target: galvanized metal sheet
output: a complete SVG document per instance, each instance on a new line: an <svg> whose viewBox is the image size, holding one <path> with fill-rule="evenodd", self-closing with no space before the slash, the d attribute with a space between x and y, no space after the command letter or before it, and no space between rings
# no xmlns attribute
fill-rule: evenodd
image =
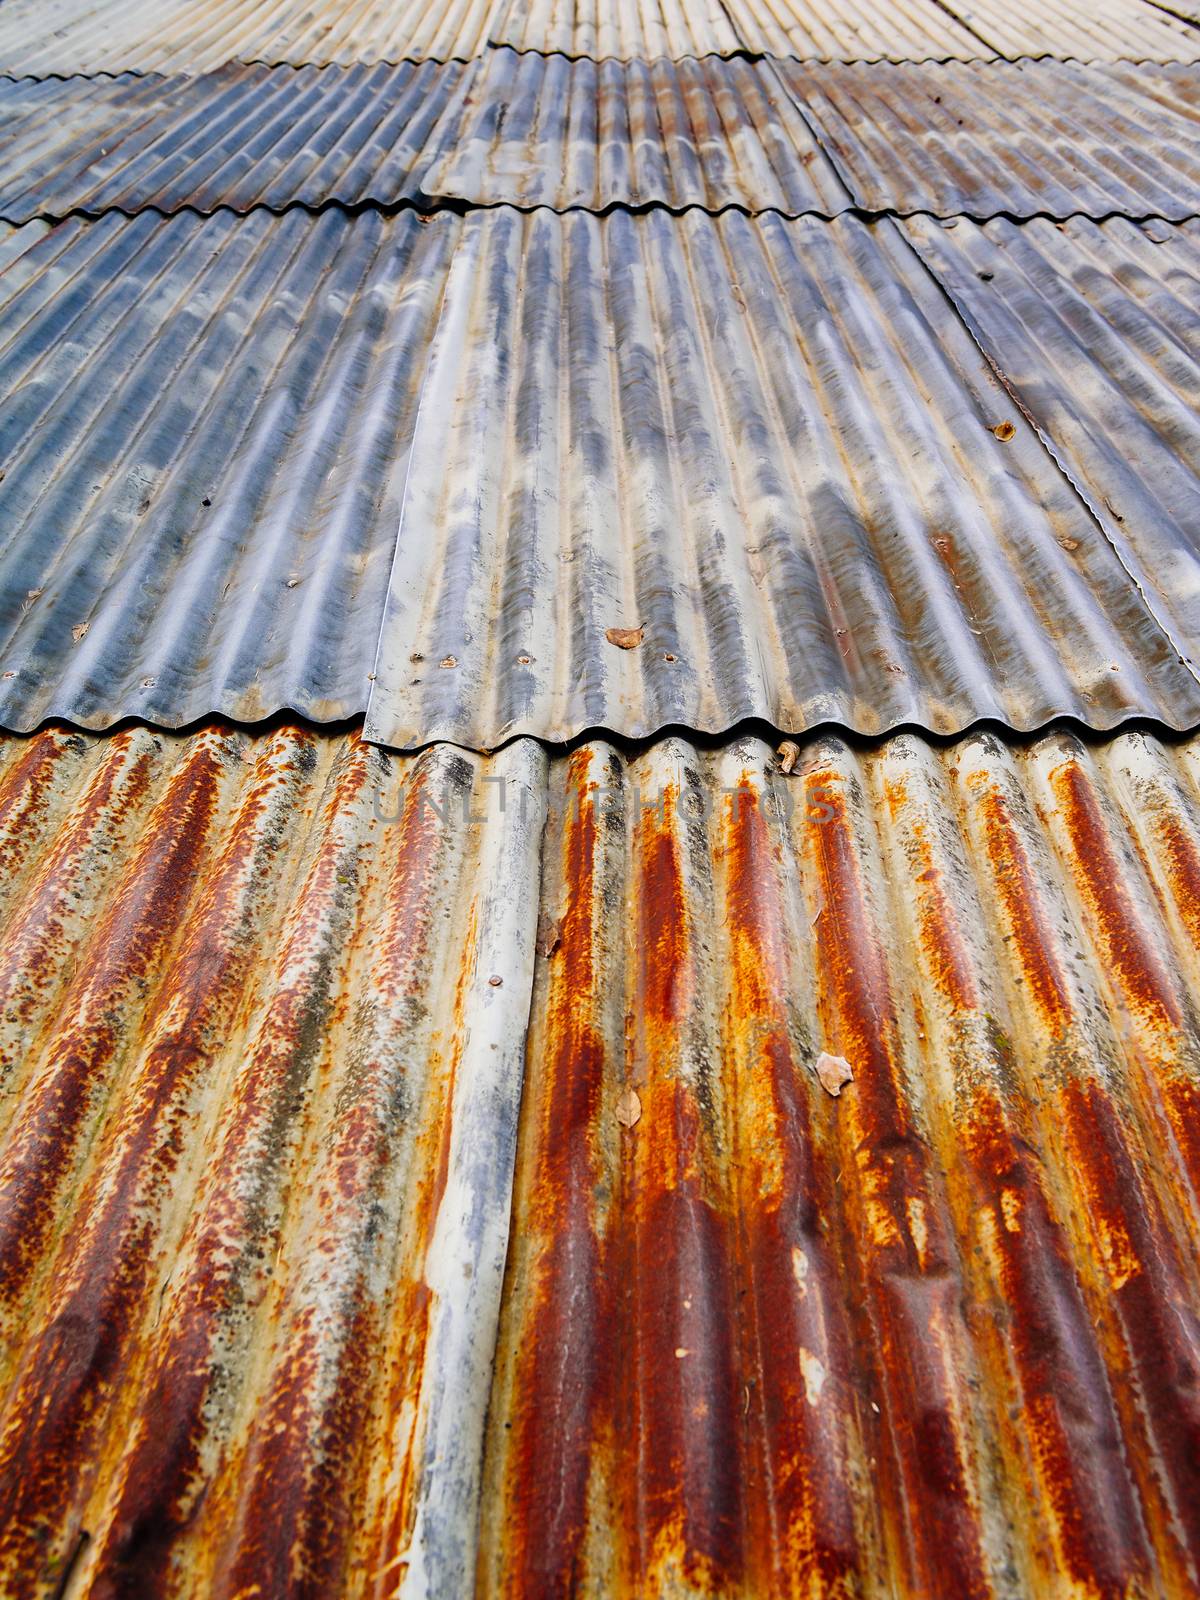
<svg viewBox="0 0 1200 1600"><path fill-rule="evenodd" d="M735 205L754 211L838 213L851 204L848 192L771 64L710 56L701 60L633 62L579 60L499 49L489 55L471 92L472 113L424 179L427 190L473 202L601 209L612 204L723 207Z"/></svg>
<svg viewBox="0 0 1200 1600"><path fill-rule="evenodd" d="M3 920L0 1135L0 1363L0 1587L11 1596L117 1592L145 1595L467 1593L471 1590L483 1426L500 1298L536 929L545 757L528 742L487 763L445 748L405 762L360 742L287 726L258 736L219 728L184 738L132 728L103 739L57 730L0 745L0 914Z"/></svg>
<svg viewBox="0 0 1200 1600"><path fill-rule="evenodd" d="M1001 219L981 227L966 221L950 226L917 217L905 227L967 320L1022 411L1087 498L1106 535L1143 591L1158 596L1159 613L1193 651L1200 636L1200 224L1070 221L1060 224L1037 220L1018 226Z"/></svg>
<svg viewBox="0 0 1200 1600"><path fill-rule="evenodd" d="M861 755L831 737L809 745L785 779L761 743L742 739L705 755L672 738L633 760L599 742L552 766L540 943L497 1374L489 1414L478 1593L756 1597L775 1594L927 1600L1116 1595L1192 1600L1200 1571L1200 1500L1196 1492L1200 1282L1200 755L1194 742L1173 750L1138 734L1093 749L1060 735L1016 751L985 735L937 751L908 735Z"/></svg>
<svg viewBox="0 0 1200 1600"><path fill-rule="evenodd" d="M296 211L133 217L30 226L31 242L0 279L0 724L25 731L52 714L99 728L132 713L174 727L216 711L251 721L287 705L322 721L362 711L383 610L418 399L458 219Z"/></svg>
<svg viewBox="0 0 1200 1600"><path fill-rule="evenodd" d="M615 0L506 0L493 25L492 41L529 51L558 52L575 57L638 59L698 57L744 51L822 59L930 59L987 57L996 53L937 0L898 0L884 8L864 0Z"/></svg>
<svg viewBox="0 0 1200 1600"><path fill-rule="evenodd" d="M421 196L421 174L438 152L453 146L472 69L463 63L299 68L236 64L196 78L148 76L0 81L0 114L6 130L0 153L0 215L18 223L36 215L60 217L71 212L135 211L151 205L168 212L187 207L206 213L224 205L243 212L257 205L392 203Z"/></svg>
<svg viewBox="0 0 1200 1600"><path fill-rule="evenodd" d="M1200 60L1200 32L1184 20L1173 0L1159 5L1155 0L948 0L951 11L1006 58L1050 56L1088 61L1116 60L1182 62Z"/></svg>
<svg viewBox="0 0 1200 1600"><path fill-rule="evenodd" d="M95 0L5 0L0 9L0 72L16 76L60 76L106 72L204 72L233 61L353 64L357 62L468 59L486 48L492 16L506 0L287 0Z"/></svg>
<svg viewBox="0 0 1200 1600"><path fill-rule="evenodd" d="M519 733L559 740L599 727L637 738L672 724L717 732L753 716L792 731L830 720L873 734L906 722L949 733L989 716L1026 730L1066 712L1100 728L1140 713L1191 726L1200 710L1197 684L1156 617L1173 611L1152 582L1136 589L1109 542L892 222L617 212L607 217L499 210L469 214L453 261L416 431L395 564L367 720L368 736L403 748L440 737L487 749Z"/></svg>
<svg viewBox="0 0 1200 1600"><path fill-rule="evenodd" d="M795 96L857 203L868 209L983 217L1125 213L1181 219L1200 213L1200 71L1193 68L1047 62L841 65L808 66L779 61L774 68Z"/></svg>

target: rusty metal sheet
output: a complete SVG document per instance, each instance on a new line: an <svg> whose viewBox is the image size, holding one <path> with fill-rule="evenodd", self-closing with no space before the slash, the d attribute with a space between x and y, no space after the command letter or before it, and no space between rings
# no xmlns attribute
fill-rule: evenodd
<svg viewBox="0 0 1200 1600"><path fill-rule="evenodd" d="M832 736L806 744L786 778L757 739L699 752L673 737L632 758L599 741L552 765L540 938L496 1379L489 1411L478 1595L810 1596L899 1600L1003 1600L1072 1595L1192 1600L1200 1571L1200 1498L1196 1493L1200 1348L1200 751L1131 733L1097 746L1060 734L1014 749L988 734L937 749L908 734L861 754Z"/></svg>
<svg viewBox="0 0 1200 1600"><path fill-rule="evenodd" d="M505 0L493 23L492 41L528 51L555 52L573 57L612 58L623 60L729 55L741 51L820 59L929 59L989 57L995 53L984 40L956 19L950 7L935 0L900 0L883 8L866 0L615 0Z"/></svg>
<svg viewBox="0 0 1200 1600"><path fill-rule="evenodd" d="M430 59L469 59L486 49L492 16L506 0L206 0L203 5L191 0L5 0L0 9L0 72L13 76L63 76L104 72L205 72L232 61L351 64Z"/></svg>
<svg viewBox="0 0 1200 1600"><path fill-rule="evenodd" d="M1200 60L1200 31L1183 19L1175 2L1158 4L1151 0L947 0L948 9L967 27L994 46L997 53L1010 58L1047 56L1091 61L1114 60L1184 62Z"/></svg>
<svg viewBox="0 0 1200 1600"><path fill-rule="evenodd" d="M701 60L634 62L579 60L499 49L490 53L471 92L472 112L424 178L427 191L480 204L504 203L600 209L617 204L721 209L732 204L753 211L838 213L851 204L848 192L771 63L708 56Z"/></svg>
<svg viewBox="0 0 1200 1600"><path fill-rule="evenodd" d="M1067 712L1098 728L1144 713L1179 727L1197 722L1198 686L1157 617L1172 610L1152 582L1136 588L1117 554L892 221L615 212L605 218L503 209L468 214L450 273L411 456L437 468L410 474L367 721L368 736L401 748L440 738L488 749L519 733L560 741L595 727L638 738L673 724L718 733L751 716L793 732L831 720L869 734L907 723L951 733L987 717L1027 730Z"/></svg>
<svg viewBox="0 0 1200 1600"><path fill-rule="evenodd" d="M795 96L856 202L865 209L980 217L1085 214L1100 218L1116 213L1182 219L1200 213L1200 73L1191 67L1117 64L1084 66L1071 62L808 65L777 62L774 69Z"/></svg>
<svg viewBox="0 0 1200 1600"><path fill-rule="evenodd" d="M1200 632L1200 223L1049 221L942 224L918 217L904 226L962 313L1024 415L1083 493L1111 543L1143 591L1157 593L1159 614L1194 653Z"/></svg>
<svg viewBox="0 0 1200 1600"><path fill-rule="evenodd" d="M134 727L101 739L61 729L0 743L0 1006L0 1327L0 1588L15 1600L104 1592L159 1596L465 1594L471 1590L483 1423L498 1313L535 942L546 758L528 741L487 762L444 747L404 760L348 737L287 725L255 735L219 727L184 737Z"/></svg>
<svg viewBox="0 0 1200 1600"><path fill-rule="evenodd" d="M308 67L232 65L198 77L140 77L0 80L0 113L6 132L0 152L0 215L16 223L34 217L155 207L169 213L185 207L207 213L224 206L243 213L260 204L279 211L289 205L391 203L421 198L421 174L440 150L453 146L472 69L468 63Z"/></svg>
<svg viewBox="0 0 1200 1600"><path fill-rule="evenodd" d="M459 219L332 210L164 217L151 212L18 230L29 243L0 277L0 724L25 731L52 715L97 728L134 714L173 727L217 711L249 721L289 706L323 722L363 711L386 594L418 397Z"/></svg>

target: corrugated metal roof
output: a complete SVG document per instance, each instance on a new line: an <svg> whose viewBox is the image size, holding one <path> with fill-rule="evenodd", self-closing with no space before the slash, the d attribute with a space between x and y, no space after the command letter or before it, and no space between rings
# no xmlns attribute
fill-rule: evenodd
<svg viewBox="0 0 1200 1600"><path fill-rule="evenodd" d="M490 54L471 93L472 111L454 140L445 140L440 160L429 169L424 185L430 192L475 202L601 208L616 204L723 207L833 214L846 209L851 197L770 63L708 56L702 60L635 62L572 60L500 49Z"/></svg>
<svg viewBox="0 0 1200 1600"><path fill-rule="evenodd" d="M954 14L1005 57L1050 56L1083 60L1194 61L1200 58L1200 32L1172 12L1178 10L1173 3L1159 4L1154 0L949 0Z"/></svg>
<svg viewBox="0 0 1200 1600"><path fill-rule="evenodd" d="M520 732L558 740L599 726L634 738L674 724L717 732L751 716L794 731L831 719L871 734L908 721L949 733L987 716L1029 729L1065 712L1103 728L1139 711L1185 726L1197 719L1198 687L1153 616L1172 611L1151 583L1139 594L1086 508L1028 426L894 223L616 212L604 218L502 209L468 215L451 271L413 446L413 459L438 468L410 475L367 724L369 737L402 747L441 737L487 749ZM637 642L610 632L643 629Z"/></svg>
<svg viewBox="0 0 1200 1600"><path fill-rule="evenodd" d="M1200 32L1148 0L945 0L901 0L883 7L859 0L622 0L510 0L493 25L492 40L522 49L624 59L729 54L738 50L818 60L932 60L1055 55L1091 60L1200 60Z"/></svg>
<svg viewBox="0 0 1200 1600"><path fill-rule="evenodd" d="M256 205L392 203L421 196L421 173L440 150L453 147L472 68L467 64L418 64L302 68L235 65L196 78L126 77L0 81L0 112L6 131L0 154L0 214L16 223L35 216L145 208L247 211Z"/></svg>
<svg viewBox="0 0 1200 1600"><path fill-rule="evenodd" d="M489 761L444 748L396 758L350 737L285 728L172 736L132 728L103 739L57 730L0 744L0 1162L10 1199L1 1218L0 1584L14 1596L77 1593L455 1595L471 1592L485 1408L489 1416L479 1529L480 1594L851 1594L1008 1600L1067 1594L1191 1597L1200 1563L1195 1320L1200 1232L1200 746L1129 733L1092 747L1059 733L1014 750L987 734L936 750L911 734L859 753L833 737L810 742L786 778L755 738L703 753L672 737L632 758L599 741L552 762L525 740ZM524 1045L525 1080L495 1385L489 1397ZM822 1051L854 1074L835 1100L818 1083Z"/></svg>
<svg viewBox="0 0 1200 1600"><path fill-rule="evenodd" d="M0 746L0 916L5 927L0 975L0 1163L6 1199L1 1215L0 1587L11 1596L94 1594L467 1594L473 1565L481 1445L506 1241L524 1039L534 963L545 757L527 742L486 763L445 748L402 762L358 741L287 727L257 737L216 729L185 739L134 728L100 740L58 730Z"/></svg>
<svg viewBox="0 0 1200 1600"><path fill-rule="evenodd" d="M936 0L898 0L884 8L864 0L615 0L508 0L493 25L493 41L526 50L625 60L731 54L739 50L814 58L878 59L885 57L925 59L985 57L995 53Z"/></svg>
<svg viewBox="0 0 1200 1600"><path fill-rule="evenodd" d="M204 72L233 61L349 64L380 61L469 59L486 48L492 17L505 0L206 0L203 5L191 0L5 0L0 9L0 71L17 77L106 72Z"/></svg>
<svg viewBox="0 0 1200 1600"><path fill-rule="evenodd" d="M1200 224L1134 223L1125 220L1011 223L1001 218L982 227L966 221L951 227L916 218L906 225L911 237L953 298L1021 407L1083 494L1142 588L1156 592L1171 627L1194 642L1200 635Z"/></svg>
<svg viewBox="0 0 1200 1600"><path fill-rule="evenodd" d="M792 779L770 773L766 747L742 740L704 756L672 738L632 761L599 743L554 766L543 880L543 937L528 1047L514 1218L486 1462L479 1594L883 1596L943 1600L1116 1595L1191 1600L1200 1566L1198 1363L1200 761L1195 743L1173 749L1132 734L1095 750L1058 735L1016 752L985 736L938 751L907 735L861 756L831 738L807 748ZM848 1062L854 1078L834 1100L816 1077L821 1052Z"/></svg>
<svg viewBox="0 0 1200 1600"><path fill-rule="evenodd" d="M1083 66L1061 62L828 65L812 67L781 61L774 68L798 100L855 201L866 209L976 216L1086 213L1101 218L1115 211L1182 219L1200 212L1200 77L1192 68L1118 65Z"/></svg>
<svg viewBox="0 0 1200 1600"><path fill-rule="evenodd" d="M173 727L215 711L250 720L289 705L321 721L363 710L381 621L420 386L459 220L449 215L351 216L335 210L162 218L153 213L29 227L32 243L0 277L0 520L0 722L26 730L50 714L99 727L132 713Z"/></svg>

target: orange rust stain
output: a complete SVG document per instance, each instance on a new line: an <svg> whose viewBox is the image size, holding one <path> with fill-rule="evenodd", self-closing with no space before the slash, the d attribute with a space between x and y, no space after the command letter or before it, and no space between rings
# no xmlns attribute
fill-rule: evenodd
<svg viewBox="0 0 1200 1600"><path fill-rule="evenodd" d="M962 938L952 903L943 886L924 823L916 821L911 832L917 848L916 871L908 892L914 896L917 909L918 937L923 964L949 1006L956 1012L972 1012L979 1008L980 998L969 953Z"/></svg>
<svg viewBox="0 0 1200 1600"><path fill-rule="evenodd" d="M1155 816L1154 825L1160 847L1168 863L1166 875L1176 907L1193 942L1200 949L1200 850L1193 835L1184 827L1179 818L1168 812Z"/></svg>
<svg viewBox="0 0 1200 1600"><path fill-rule="evenodd" d="M898 1055L895 1012L884 958L873 923L839 773L809 775L822 786L829 819L808 827L805 840L824 908L815 950L820 1006L829 1047L848 1058L855 1073L854 1086L839 1102L837 1131L844 1153L843 1201L858 1245L851 1258L860 1335L877 1369L872 1383L880 1409L880 1502L900 1561L918 1592L932 1596L985 1596L989 1590L975 1507L974 1479L960 1406L959 1371L968 1358L959 1268L929 1150L914 1124Z"/></svg>
<svg viewBox="0 0 1200 1600"><path fill-rule="evenodd" d="M737 1316L741 1370L756 1381L744 1389L749 1437L743 1464L747 1561L752 1589L764 1593L837 1597L857 1593L866 1575L855 1524L847 1424L851 1359L838 1270L823 1224L835 1211L831 1177L813 1139L809 1099L787 1031L786 1002L790 985L787 942L768 827L757 792L745 782L730 799L723 822L723 851L729 867L724 900L730 962L725 1058L736 1145L731 1154L738 1187L736 1281L746 1285Z"/></svg>
<svg viewBox="0 0 1200 1600"><path fill-rule="evenodd" d="M1052 1211L1041 1181L1040 1164L1013 1127L998 1096L981 1088L955 1117L953 1173L967 1179L963 1203L993 1273L1005 1316L998 1320L985 1309L979 1320L980 1345L990 1353L995 1393L1008 1390L1007 1370L1011 1361L1019 1388L1019 1410L1006 1416L1019 1481L1027 1451L1041 1508L1039 1526L1022 1530L1026 1549L1038 1549L1043 1522L1052 1547L1055 1578L1066 1576L1086 1594L1117 1599L1131 1592L1150 1592L1151 1567L1135 1495L1120 1447L1120 1428L1102 1356L1064 1234ZM1094 1516L1097 1505L1106 1508L1102 1519Z"/></svg>
<svg viewBox="0 0 1200 1600"><path fill-rule="evenodd" d="M1142 1438L1144 1443L1129 1448L1129 1460L1138 1476L1152 1537L1166 1571L1186 1569L1193 1584L1200 1569L1200 1497L1196 1493L1200 1445L1200 1327L1184 1310L1191 1302L1190 1280L1183 1278L1167 1220L1139 1177L1120 1116L1104 1088L1096 1082L1071 1079L1061 1089L1056 1107L1083 1214L1090 1228L1104 1287L1120 1324L1131 1378L1116 1388L1127 1442Z"/></svg>
<svg viewBox="0 0 1200 1600"><path fill-rule="evenodd" d="M594 953L602 911L597 902L597 819L586 751L571 759L568 792L579 797L564 819L563 870L568 899L561 923L547 1006L544 1054L529 1063L529 1078L536 1086L536 1119L527 1215L518 1215L513 1226L538 1244L528 1293L529 1309L520 1340L506 1470L506 1500L511 1514L509 1592L525 1598L572 1594L584 1552L587 1498L599 1420L615 1357L613 1320L608 1307L607 1263L597 1232L591 1197L599 1177L595 1131L604 1093L605 1042L595 1019L599 998Z"/></svg>
<svg viewBox="0 0 1200 1600"><path fill-rule="evenodd" d="M1018 962L1044 1026L1056 1035L1065 1030L1073 1020L1069 985L1054 944L1053 936L1039 901L1036 876L1004 796L980 774L969 780L978 800L994 887L1012 936L1012 953Z"/></svg>
<svg viewBox="0 0 1200 1600"><path fill-rule="evenodd" d="M648 1029L672 1029L686 1013L691 992L690 973L686 960L686 922L685 893L680 868L678 836L661 814L673 815L678 793L674 786L667 786L660 810L646 810L637 825L640 865L637 890L640 974L640 996Z"/></svg>
<svg viewBox="0 0 1200 1600"><path fill-rule="evenodd" d="M1182 1019L1172 984L1153 947L1128 891L1128 874L1114 849L1094 791L1077 761L1067 761L1054 768L1049 779L1064 816L1072 848L1075 880L1095 924L1107 968L1120 984L1127 1003L1153 1028L1177 1029Z"/></svg>

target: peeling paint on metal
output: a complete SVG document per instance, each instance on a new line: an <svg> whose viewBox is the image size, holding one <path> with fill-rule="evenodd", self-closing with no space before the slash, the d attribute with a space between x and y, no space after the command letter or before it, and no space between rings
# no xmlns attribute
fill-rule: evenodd
<svg viewBox="0 0 1200 1600"><path fill-rule="evenodd" d="M13 77L132 72L199 73L236 61L303 64L358 63L469 59L485 50L493 17L502 0L286 0L149 0L5 0L0 10L0 71Z"/></svg>
<svg viewBox="0 0 1200 1600"><path fill-rule="evenodd" d="M14 1597L59 1595L69 1563L75 1594L463 1594L471 1589L483 1425L501 1286L535 936L546 757L527 742L486 763L445 747L406 761L350 738L286 726L257 736L215 728L187 738L133 728L102 739L56 729L0 746L3 960L0 964L0 1166L7 1200L0 1216L0 1322L4 1326L0 1450L0 1588Z"/></svg>
<svg viewBox="0 0 1200 1600"><path fill-rule="evenodd" d="M562 740L594 727L637 738L673 724L718 733L751 716L793 733L830 719L871 734L905 723L951 733L987 716L1027 730L1067 712L1100 729L1140 712L1183 727L1197 720L1198 685L1152 614L1153 584L1139 593L1077 493L1055 465L894 223L702 214L522 215L504 208L469 215L451 268L412 455L440 468L410 477L367 723L367 736L402 748L440 737L487 749L518 733ZM611 630L641 629L638 649L614 649Z"/></svg>
<svg viewBox="0 0 1200 1600"><path fill-rule="evenodd" d="M601 209L613 204L722 207L832 214L848 209L850 196L770 63L708 57L703 60L632 62L578 60L499 49L490 53L472 90L473 110L454 143L428 173L427 190L481 204L503 203Z"/></svg>
<svg viewBox="0 0 1200 1600"><path fill-rule="evenodd" d="M1192 68L1040 62L806 66L793 62L775 62L774 69L800 103L856 203L867 209L982 217L1089 214L1100 219L1114 212L1182 219L1200 212L1200 79Z"/></svg>
<svg viewBox="0 0 1200 1600"><path fill-rule="evenodd" d="M472 68L462 63L303 67L230 66L196 78L126 77L0 81L0 112L6 135L0 154L0 214L17 223L33 216L155 207L168 213L187 207L206 214L224 206L241 213L260 205L279 210L291 205L394 203L421 197L421 173L441 149L452 146Z"/></svg>
<svg viewBox="0 0 1200 1600"><path fill-rule="evenodd" d="M1101 745L1058 734L1015 749L985 734L937 750L908 734L861 754L832 736L807 743L790 778L753 738L702 753L673 737L632 758L598 741L551 765L541 914L560 934L537 968L496 1385L489 1414L478 1594L891 1596L903 1600L1052 1596L1190 1598L1200 1569L1197 1260L1200 1221L1196 1099L1200 1084L1196 887L1200 848L1198 749L1128 733ZM815 1075L821 1051L847 1059L855 1076L834 1101ZM642 1108L634 1126L614 1114L631 1091Z"/></svg>
<svg viewBox="0 0 1200 1600"><path fill-rule="evenodd" d="M49 715L100 728L132 714L172 727L218 711L248 721L289 706L322 721L364 709L398 526L409 439L458 219L291 210L279 218L261 209L247 215L105 217L19 231L29 245L0 276L0 465L0 519L0 722L27 731Z"/></svg>
<svg viewBox="0 0 1200 1600"><path fill-rule="evenodd" d="M951 227L918 217L904 224L910 237L969 323L1025 415L1087 498L1109 539L1172 633L1195 660L1200 640L1200 225L1112 219L1100 225L1077 218L1058 224L1039 219L1017 226L1002 218L980 226L965 220Z"/></svg>

